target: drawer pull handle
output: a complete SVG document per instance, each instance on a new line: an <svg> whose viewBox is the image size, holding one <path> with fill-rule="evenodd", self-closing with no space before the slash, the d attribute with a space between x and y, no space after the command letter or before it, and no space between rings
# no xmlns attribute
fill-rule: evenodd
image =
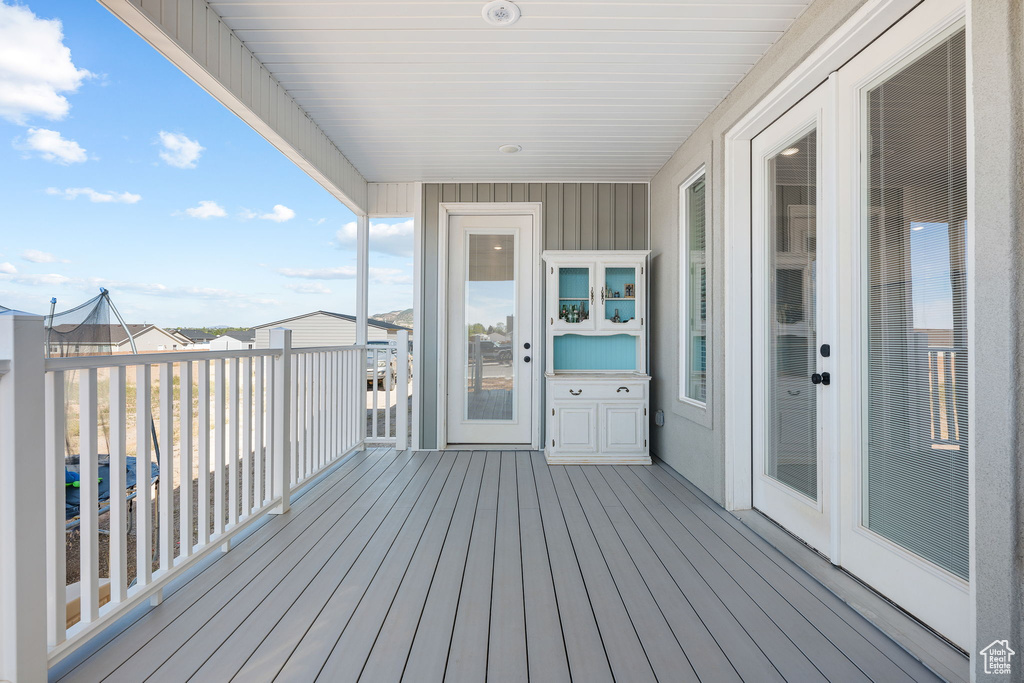
<svg viewBox="0 0 1024 683"><path fill-rule="evenodd" d="M801 392L799 390L795 391L791 390L787 390L788 395L792 396L796 396L800 395Z"/></svg>
<svg viewBox="0 0 1024 683"><path fill-rule="evenodd" d="M569 393L574 396L578 396L582 393L582 389L578 390L575 391L570 389Z"/></svg>
<svg viewBox="0 0 1024 683"><path fill-rule="evenodd" d="M628 393L630 391L628 387L622 386L617 389L616 392L617 393L624 391Z"/></svg>

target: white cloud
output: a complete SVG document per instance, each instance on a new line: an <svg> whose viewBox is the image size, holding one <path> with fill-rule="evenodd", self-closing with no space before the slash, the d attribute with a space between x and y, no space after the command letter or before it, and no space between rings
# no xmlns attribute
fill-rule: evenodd
<svg viewBox="0 0 1024 683"><path fill-rule="evenodd" d="M54 254L33 249L29 249L22 252L21 257L23 260L34 263L54 263L58 262L65 263L69 262L65 259L59 259Z"/></svg>
<svg viewBox="0 0 1024 683"><path fill-rule="evenodd" d="M141 195L125 192L121 193L113 192L99 192L91 188L68 188L63 190L51 187L46 189L46 194L57 196L61 196L69 200L73 200L82 195L88 197L91 202L98 203L122 203L133 204L141 200Z"/></svg>
<svg viewBox="0 0 1024 683"><path fill-rule="evenodd" d="M398 223L392 224L371 222L369 230L369 242L370 250L379 253L402 257L411 257L413 253L414 238L413 234L414 228L412 219ZM357 227L355 222L349 222L340 228L336 235L336 244L343 248L352 248L356 246L357 236L356 231Z"/></svg>
<svg viewBox="0 0 1024 683"><path fill-rule="evenodd" d="M75 141L63 138L60 132L41 128L30 128L27 132L27 137L25 141L15 140L14 148L28 152L37 152L43 159L65 165L87 161L86 150Z"/></svg>
<svg viewBox="0 0 1024 683"><path fill-rule="evenodd" d="M294 284L285 284L284 286L288 289L297 293L308 294L330 294L333 292L327 287L320 283L298 283Z"/></svg>
<svg viewBox="0 0 1024 683"><path fill-rule="evenodd" d="M45 285L51 286L62 285L72 282L71 278L58 274L25 274L21 275L11 275L4 277L5 280L19 284L34 286Z"/></svg>
<svg viewBox="0 0 1024 683"><path fill-rule="evenodd" d="M293 278L316 279L354 279L357 274L356 268L349 266L344 266L333 268L307 269L282 268L277 270L278 273L286 277Z"/></svg>
<svg viewBox="0 0 1024 683"><path fill-rule="evenodd" d="M202 219L207 219L217 217L223 217L227 215L225 209L212 200L201 200L198 206L185 209L185 213L190 217Z"/></svg>
<svg viewBox="0 0 1024 683"><path fill-rule="evenodd" d="M175 167L184 169L196 167L196 163L204 149L197 141L193 140L182 134L160 131L159 136L163 150L159 152L160 158L170 165Z"/></svg>
<svg viewBox="0 0 1024 683"><path fill-rule="evenodd" d="M306 269L292 268L280 268L276 272L285 277L318 280L342 280L355 279L357 275L357 268L350 266L342 266L333 268ZM369 279L380 284L412 284L411 275L405 271L399 269L385 268L369 268Z"/></svg>
<svg viewBox="0 0 1024 683"><path fill-rule="evenodd" d="M0 117L19 125L24 125L31 116L41 116L55 121L67 115L71 105L61 93L74 93L84 80L92 76L89 70L77 68L72 61L70 50L63 43L62 25L60 21L41 19L25 6L0 3Z"/></svg>
<svg viewBox="0 0 1024 683"><path fill-rule="evenodd" d="M240 217L244 220L248 220L256 218L264 220L269 220L280 223L293 219L296 215L295 211L281 204L276 204L271 212L265 213L245 209L240 213Z"/></svg>
<svg viewBox="0 0 1024 683"><path fill-rule="evenodd" d="M8 262L0 263L0 274L14 275L18 272L16 267L12 264Z"/></svg>

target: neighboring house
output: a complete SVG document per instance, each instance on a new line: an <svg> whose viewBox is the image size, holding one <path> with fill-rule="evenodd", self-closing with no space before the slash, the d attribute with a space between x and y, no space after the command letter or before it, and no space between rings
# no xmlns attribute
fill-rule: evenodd
<svg viewBox="0 0 1024 683"><path fill-rule="evenodd" d="M185 340L185 348L198 350L205 349L209 349L211 341L218 336L204 330L191 328L179 328L173 331Z"/></svg>
<svg viewBox="0 0 1024 683"><path fill-rule="evenodd" d="M249 330L232 331L228 331L209 342L209 350L233 350L250 349L254 348L255 338L255 329L247 329Z"/></svg>
<svg viewBox="0 0 1024 683"><path fill-rule="evenodd" d="M286 327L292 330L292 344L294 348L336 345L350 345L356 343L356 316L323 311L316 311L306 314L253 327L255 334L255 348L269 348L270 330L275 327ZM387 322L369 319L367 339L373 341L395 341L398 331L407 328Z"/></svg>
<svg viewBox="0 0 1024 683"><path fill-rule="evenodd" d="M174 333L154 325L146 324L128 324L126 333L124 325L56 325L48 340L50 356L101 355L115 353L133 353L132 340L138 353L161 351L181 350L188 347L182 338Z"/></svg>

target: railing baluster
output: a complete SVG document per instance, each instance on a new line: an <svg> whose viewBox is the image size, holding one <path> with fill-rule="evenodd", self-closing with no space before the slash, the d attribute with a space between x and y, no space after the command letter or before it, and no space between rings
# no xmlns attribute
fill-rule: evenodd
<svg viewBox="0 0 1024 683"><path fill-rule="evenodd" d="M306 395L308 391L308 381L305 373L307 358L307 354L301 353L297 355L297 370L294 380L297 392L295 429L296 433L297 449L295 453L296 467L296 474L294 481L299 482L305 479L305 461L308 444L306 424L305 420L306 412Z"/></svg>
<svg viewBox="0 0 1024 683"><path fill-rule="evenodd" d="M213 534L222 534L225 529L225 467L226 421L225 402L226 398L225 377L225 359L217 359L215 369L214 408L214 517Z"/></svg>
<svg viewBox="0 0 1024 683"><path fill-rule="evenodd" d="M286 513L290 506L290 489L292 480L290 479L291 439L289 424L291 417L291 388L294 384L292 376L291 331L278 328L270 331L272 347L280 349L281 356L276 360L273 375L273 392L271 401L273 406L273 476L271 488L271 498L280 498L280 502L271 512L278 514Z"/></svg>
<svg viewBox="0 0 1024 683"><path fill-rule="evenodd" d="M304 396L306 409L305 416L305 429L304 470L302 480L306 480L313 471L313 453L315 440L313 436L313 416L315 407L314 398L315 393L314 384L313 354L306 353L305 386Z"/></svg>
<svg viewBox="0 0 1024 683"><path fill-rule="evenodd" d="M265 405L265 359L261 357L255 360L255 382L254 431L254 501L257 508L262 507L266 500L263 488L263 475L266 459L264 451L264 444L266 424Z"/></svg>
<svg viewBox="0 0 1024 683"><path fill-rule="evenodd" d="M192 554L193 502L193 441L192 437L193 423L193 378L191 362L179 363L179 424L180 444L179 519L180 523L179 536L179 557L186 558Z"/></svg>
<svg viewBox="0 0 1024 683"><path fill-rule="evenodd" d="M229 403L229 437L227 454L229 466L228 471L228 526L233 526L238 523L239 505L239 432L240 428L239 417L239 404L241 400L241 393L239 381L239 364L238 359L230 359L230 375L228 391Z"/></svg>
<svg viewBox="0 0 1024 683"><path fill-rule="evenodd" d="M285 437L290 442L289 453L290 481L294 483L299 481L298 472L300 456L299 441L301 406L299 402L299 386L301 382L300 365L299 366L300 354L295 354L289 358L289 384L283 390L290 392L289 413L285 423L288 427L288 432Z"/></svg>
<svg viewBox="0 0 1024 683"><path fill-rule="evenodd" d="M151 430L152 423L151 408L151 368L147 363L136 367L136 424L137 428L136 441L137 445L136 458L136 585L140 588L150 583L152 572L152 496L151 473L152 453ZM159 463L160 475L163 475L164 463Z"/></svg>
<svg viewBox="0 0 1024 683"><path fill-rule="evenodd" d="M99 602L98 583L98 485L97 406L96 369L81 371L79 381L79 469L80 523L79 530L81 621L87 623L94 621L98 616Z"/></svg>
<svg viewBox="0 0 1024 683"><path fill-rule="evenodd" d="M408 331L400 330L397 336L397 351L396 358L397 362L396 391L396 450L402 451L408 447L408 400L409 376Z"/></svg>
<svg viewBox="0 0 1024 683"><path fill-rule="evenodd" d="M243 413L242 426L243 433L242 454L242 517L248 517L252 512L252 486L251 467L253 462L252 447L253 443L252 432L253 427L252 420L252 393L253 389L252 374L252 358L246 358L243 367L244 372L242 404Z"/></svg>
<svg viewBox="0 0 1024 683"><path fill-rule="evenodd" d="M126 395L126 367L111 368L109 393L110 419L109 489L110 493L109 536L110 598L113 604L121 603L126 597L127 585L127 554L126 479L127 424Z"/></svg>
<svg viewBox="0 0 1024 683"><path fill-rule="evenodd" d="M47 517L46 521L48 554L47 577L48 643L51 648L63 642L66 636L66 576L65 467L65 402L64 371L47 373L45 385L45 441L46 457L45 470Z"/></svg>
<svg viewBox="0 0 1024 683"><path fill-rule="evenodd" d="M173 521L174 502L173 498L174 486L174 439L173 416L174 411L173 390L173 363L163 363L160 367L160 416L159 425L160 463L161 467L158 503L159 513L160 569L169 570L173 565L174 526Z"/></svg>
<svg viewBox="0 0 1024 683"><path fill-rule="evenodd" d="M210 360L203 360L199 362L198 391L198 443L197 464L198 476L197 541L199 546L204 547L210 540L210 445L211 431L210 408Z"/></svg>

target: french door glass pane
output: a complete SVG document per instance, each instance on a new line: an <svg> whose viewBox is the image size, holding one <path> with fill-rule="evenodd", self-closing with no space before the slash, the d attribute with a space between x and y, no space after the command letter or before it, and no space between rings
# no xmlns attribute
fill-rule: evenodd
<svg viewBox="0 0 1024 683"><path fill-rule="evenodd" d="M965 243L967 229L965 36L962 30L866 92L863 107L866 131L867 188L864 199L868 238L868 344L866 377L867 437L863 476L863 525L961 577L968 576L967 353Z"/></svg>
<svg viewBox="0 0 1024 683"><path fill-rule="evenodd" d="M765 460L766 475L817 501L817 414L816 393L810 379L815 368L816 338L816 204L817 184L816 131L812 130L794 141L767 162L767 175L772 209L768 218L769 272L769 312L768 413L769 446Z"/></svg>
<svg viewBox="0 0 1024 683"><path fill-rule="evenodd" d="M468 252L465 291L466 354L465 391L466 420L508 421L514 418L515 373L512 361L515 345L516 284L515 279L515 235L485 234L468 234L467 238Z"/></svg>

